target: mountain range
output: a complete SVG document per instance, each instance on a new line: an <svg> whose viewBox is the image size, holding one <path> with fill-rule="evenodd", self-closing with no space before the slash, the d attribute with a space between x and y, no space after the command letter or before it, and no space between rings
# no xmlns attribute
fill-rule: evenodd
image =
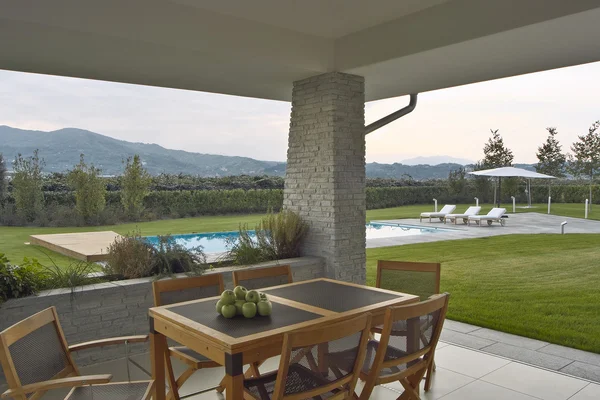
<svg viewBox="0 0 600 400"><path fill-rule="evenodd" d="M210 177L240 175L262 175L285 176L285 162L255 160L248 157L243 157L196 153L179 150L167 149L156 144L134 143L116 139L86 130L71 128L67 128L49 132L25 130L0 125L0 151L7 162L7 168L12 169L9 160L13 160L19 153L25 156L31 155L35 149L39 149L40 157L45 160L44 172L65 172L79 162L79 156L83 153L87 162L99 167L104 175L120 175L123 170L123 160L135 154L139 154L148 172L154 175L162 173L176 174L183 173ZM417 180L447 178L449 172L463 166L468 160L456 159L446 156L436 156L431 160L451 160L456 162L447 162L430 165L424 162L413 165L406 164L429 160L421 157L400 163L388 164L368 163L366 167L367 178L400 178L407 175Z"/></svg>

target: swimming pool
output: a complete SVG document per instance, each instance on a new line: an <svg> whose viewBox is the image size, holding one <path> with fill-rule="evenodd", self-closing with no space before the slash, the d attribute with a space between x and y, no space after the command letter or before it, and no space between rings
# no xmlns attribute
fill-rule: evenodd
<svg viewBox="0 0 600 400"><path fill-rule="evenodd" d="M219 232L172 235L172 238L179 244L189 249L198 246L202 246L205 253L221 253L228 250L228 244L240 235L236 230L229 232ZM431 234L446 231L450 231L452 229L402 224L385 223L371 222L366 225L366 239L373 239ZM158 244L158 236L150 236L145 238L153 245Z"/></svg>

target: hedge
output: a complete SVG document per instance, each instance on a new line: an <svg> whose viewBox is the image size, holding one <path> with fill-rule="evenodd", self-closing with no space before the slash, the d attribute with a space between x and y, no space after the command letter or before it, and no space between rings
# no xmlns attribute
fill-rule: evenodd
<svg viewBox="0 0 600 400"><path fill-rule="evenodd" d="M145 207L148 212L155 214L154 218L168 217L175 218L202 215L213 215L243 213L261 213L271 208L277 212L283 205L283 189L254 189L250 190L234 189L232 190L207 190L153 191L145 198ZM475 196L479 197L483 203L486 199L491 200L490 194L476 194L474 186L468 185L464 193L459 195L452 194L447 186L366 187L367 209L376 209L418 204L431 204L435 197L439 203L472 203ZM551 187L553 202L560 203L583 203L589 195L589 185L556 185ZM75 199L73 192L61 192L53 191L44 193L46 205L54 205L74 207ZM548 185L532 187L533 203L543 203L547 201ZM106 193L107 206L120 207L120 191ZM519 185L518 192L515 196L518 202L523 203L527 201L524 185ZM596 184L593 188L593 202L600 205L600 186ZM510 195L503 192L502 203L510 203ZM10 194L6 199L10 203L14 202Z"/></svg>

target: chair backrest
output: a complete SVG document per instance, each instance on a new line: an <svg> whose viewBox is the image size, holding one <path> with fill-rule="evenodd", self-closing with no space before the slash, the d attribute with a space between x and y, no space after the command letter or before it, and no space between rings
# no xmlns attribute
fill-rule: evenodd
<svg viewBox="0 0 600 400"><path fill-rule="evenodd" d="M442 329L448 305L449 295L445 293L436 295L425 301L403 306L390 307L386 312L384 323L378 346L368 346L371 350L367 352L365 365L371 365L371 373L377 374L378 378L387 382L398 379L402 376L407 376L427 368L432 360Z"/></svg>
<svg viewBox="0 0 600 400"><path fill-rule="evenodd" d="M470 206L465 212L464 214L468 216L472 216L479 215L477 214L481 211L481 207L479 206Z"/></svg>
<svg viewBox="0 0 600 400"><path fill-rule="evenodd" d="M290 265L282 265L284 266L279 266L263 268L249 269L233 271L233 282L234 286L241 285L250 290L281 285L293 282Z"/></svg>
<svg viewBox="0 0 600 400"><path fill-rule="evenodd" d="M445 214L451 213L456 209L456 205L444 205L444 207L438 212Z"/></svg>
<svg viewBox="0 0 600 400"><path fill-rule="evenodd" d="M58 319L55 307L50 307L27 318L0 332L0 360L8 385L10 389L18 389L23 386L52 379L62 378L79 375L79 372L68 350L68 346ZM27 397L23 395L20 399L38 399L45 393L37 392Z"/></svg>
<svg viewBox="0 0 600 400"><path fill-rule="evenodd" d="M377 268L376 287L405 293L409 293L419 295L422 301L435 294L440 294L441 263L410 262L378 260Z"/></svg>
<svg viewBox="0 0 600 400"><path fill-rule="evenodd" d="M486 215L489 217L495 218L499 218L506 213L506 209L504 208L494 208Z"/></svg>
<svg viewBox="0 0 600 400"><path fill-rule="evenodd" d="M162 280L153 282L153 287L154 305L157 306L167 305L204 298L216 296L220 295L224 289L223 278L221 273L215 273L196 277L192 277Z"/></svg>
<svg viewBox="0 0 600 400"><path fill-rule="evenodd" d="M272 400L318 398L322 394L338 389L343 393L336 393L341 398L351 398L362 367L371 325L371 313L366 313L358 317L340 320L298 330L284 335L283 345L277 378L272 398ZM309 384L301 377L305 375L318 377Z"/></svg>

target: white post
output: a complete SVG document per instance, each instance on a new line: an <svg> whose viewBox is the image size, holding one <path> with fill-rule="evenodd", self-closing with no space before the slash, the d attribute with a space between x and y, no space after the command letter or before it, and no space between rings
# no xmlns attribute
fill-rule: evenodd
<svg viewBox="0 0 600 400"><path fill-rule="evenodd" d="M585 219L589 218L588 217L588 211L589 203L589 199L586 199L585 202Z"/></svg>
<svg viewBox="0 0 600 400"><path fill-rule="evenodd" d="M567 225L567 221L565 221L561 223L561 234L565 234L565 225Z"/></svg>
<svg viewBox="0 0 600 400"><path fill-rule="evenodd" d="M514 196L511 196L512 201L513 205L513 213L516 213L516 201Z"/></svg>
<svg viewBox="0 0 600 400"><path fill-rule="evenodd" d="M474 197L474 198L476 202L476 206L479 206L479 201L478 197Z"/></svg>
<svg viewBox="0 0 600 400"><path fill-rule="evenodd" d="M434 203L434 212L438 212L437 198L436 200L435 198L433 199Z"/></svg>
<svg viewBox="0 0 600 400"><path fill-rule="evenodd" d="M549 196L548 199L548 214L550 214L551 210L551 196Z"/></svg>

